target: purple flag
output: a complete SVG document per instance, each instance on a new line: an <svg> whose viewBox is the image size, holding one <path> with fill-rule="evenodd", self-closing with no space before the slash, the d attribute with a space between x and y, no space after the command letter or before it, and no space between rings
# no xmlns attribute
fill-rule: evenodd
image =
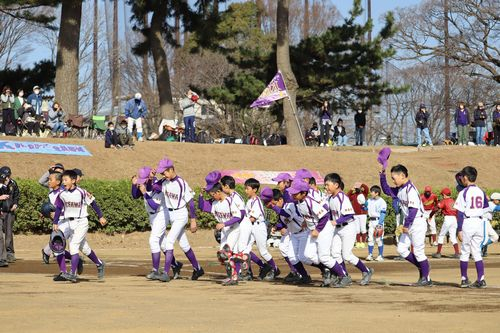
<svg viewBox="0 0 500 333"><path fill-rule="evenodd" d="M266 88L256 100L251 104L251 108L263 107L267 107L271 105L275 101L284 98L288 97L288 95L283 77L280 71L278 72L271 81Z"/></svg>

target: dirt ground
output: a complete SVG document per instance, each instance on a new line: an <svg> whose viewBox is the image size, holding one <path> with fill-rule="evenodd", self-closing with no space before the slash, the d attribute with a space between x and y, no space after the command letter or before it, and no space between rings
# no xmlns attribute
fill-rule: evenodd
<svg viewBox="0 0 500 333"><path fill-rule="evenodd" d="M81 282L74 284L52 282L57 266L53 260L47 265L41 263L40 251L49 236L15 236L17 261L6 268L0 268L0 316L2 320L1 332L51 332L55 331L76 332L219 332L251 331L282 332L457 332L498 332L497 314L500 294L500 245L490 247L490 256L485 259L488 289L480 290L458 288L459 268L457 259L431 259L431 274L436 286L428 288L419 288L408 285L417 280L417 273L409 263L390 260L395 256L395 246L386 246L386 262L367 264L376 271L371 286L361 287L356 284L343 290L319 287L319 271L309 268L314 280L314 286L302 287L282 284L279 280L275 282L245 282L233 287L223 287L219 284L223 274L215 258L215 242L210 230L188 235L192 245L207 274L198 281L189 280L191 269L185 256L176 248L177 259L184 262L183 278L169 283L151 282L144 278L150 267L148 244L148 233L112 236L97 234L89 235L89 243L107 263L106 278L102 283L97 280L95 267L87 259ZM353 266L347 267L355 281L359 281L360 274ZM285 262L281 258L278 262L284 277L288 272ZM475 279L475 268L470 262L470 277ZM355 250L357 256L366 257L366 250ZM451 254L453 249L447 244L442 253ZM272 256L279 257L278 249L271 249ZM428 246L426 251L429 256L435 249Z"/></svg>
<svg viewBox="0 0 500 333"><path fill-rule="evenodd" d="M84 145L94 156L82 157L55 155L41 155L17 153L0 154L1 163L12 167L15 177L36 179L47 170L48 166L61 161L65 166L81 168L87 177L101 179L128 179L143 165L155 166L162 157L167 156L174 160L178 172L193 186L204 184L204 178L208 172L218 169L238 169L272 171L295 170L301 168L307 168L318 171L323 175L329 172L339 172L344 178L347 186L357 181L363 181L369 184L378 183L378 171L380 167L376 160L377 154L381 147L341 147L342 149L312 147L298 148L283 146L270 147L241 145L212 145L158 142L138 142L134 150L124 150L116 151L104 148L104 141L70 139L44 139L45 142L52 142ZM498 177L498 167L500 163L500 149L492 147L479 147L437 146L432 149L428 147L420 150L413 147L393 147L390 165L401 163L408 167L411 177L419 189L429 184L439 188L446 186L454 186L454 174L465 165L472 165L478 168L479 173L478 184L483 187L493 189L500 189L500 177ZM33 141L35 138L13 138L13 140Z"/></svg>

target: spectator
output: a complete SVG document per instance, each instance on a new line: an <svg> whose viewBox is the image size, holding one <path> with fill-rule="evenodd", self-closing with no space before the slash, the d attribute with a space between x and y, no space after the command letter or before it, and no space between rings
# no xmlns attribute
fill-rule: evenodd
<svg viewBox="0 0 500 333"><path fill-rule="evenodd" d="M120 148L117 132L115 130L114 123L112 122L108 122L108 127L105 134L105 148Z"/></svg>
<svg viewBox="0 0 500 333"><path fill-rule="evenodd" d="M57 137L58 132L60 137L63 137L66 128L64 119L65 115L63 110L59 103L54 101L52 109L49 110L48 117L48 121L47 125L52 129L52 137Z"/></svg>
<svg viewBox="0 0 500 333"><path fill-rule="evenodd" d="M183 119L185 127L185 131L186 135L185 140L187 142L195 142L195 116L196 114L195 105L199 98L200 97L189 89L186 96L180 102L180 106L183 113Z"/></svg>
<svg viewBox="0 0 500 333"><path fill-rule="evenodd" d="M492 118L494 135L494 146L500 146L500 103L496 105L494 112L493 110Z"/></svg>
<svg viewBox="0 0 500 333"><path fill-rule="evenodd" d="M364 133L366 124L366 115L363 111L362 109L359 109L355 115L354 119L355 121L355 128L356 146L363 146L364 137Z"/></svg>
<svg viewBox="0 0 500 333"><path fill-rule="evenodd" d="M425 146L427 142L430 146L433 146L432 140L430 136L428 125L428 121L429 115L426 109L426 108L425 104L420 104L420 107L418 112L417 112L415 120L416 120L417 128L417 141L418 147ZM425 141L422 145L422 133L424 134L426 142Z"/></svg>
<svg viewBox="0 0 500 333"><path fill-rule="evenodd" d="M322 105L320 111L319 115L320 121L320 145L321 147L325 146L329 146L329 138L330 128L332 124L330 111L330 107L328 101L325 100Z"/></svg>
<svg viewBox="0 0 500 333"><path fill-rule="evenodd" d="M337 124L334 128L333 140L334 142L336 141L338 146L346 146L347 144L347 137L345 128L343 125L343 121L340 117L337 122Z"/></svg>
<svg viewBox="0 0 500 333"><path fill-rule="evenodd" d="M474 112L474 126L476 130L476 144L479 145L485 145L483 138L485 134L486 126L487 115L483 102L478 102L478 106Z"/></svg>
<svg viewBox="0 0 500 333"><path fill-rule="evenodd" d="M458 107L455 112L455 121L457 129L458 135L458 142L460 146L468 144L468 128L470 121L469 113L463 102L460 102Z"/></svg>
<svg viewBox="0 0 500 333"><path fill-rule="evenodd" d="M14 112L14 108L15 98L9 86L5 86L2 91L1 97L2 113L2 132L6 135L16 135L17 130L16 129L16 120Z"/></svg>
<svg viewBox="0 0 500 333"><path fill-rule="evenodd" d="M9 263L16 261L13 238L13 227L15 220L15 216L19 201L20 193L16 182L11 177L11 169L6 166L0 167L0 181L6 188L6 193L7 197L1 201L1 216L0 218L3 224L3 230L5 234L5 240L6 258Z"/></svg>
<svg viewBox="0 0 500 333"><path fill-rule="evenodd" d="M42 113L42 98L41 93L40 95L41 90L39 86L34 86L33 91L33 93L28 96L27 101L33 108L33 111L34 109L36 115L41 115Z"/></svg>
<svg viewBox="0 0 500 333"><path fill-rule="evenodd" d="M137 135L137 140L143 142L143 131L142 124L144 119L147 115L147 107L145 103L142 99L142 95L140 93L136 93L134 97L127 102L125 106L125 116L127 117L128 127L128 131L131 135L133 132L133 128L134 124L136 125Z"/></svg>
<svg viewBox="0 0 500 333"><path fill-rule="evenodd" d="M120 123L120 125L116 129L116 133L118 137L118 145L122 147L128 147L132 148L134 146L133 141L133 137L131 132L129 129L127 120L123 119Z"/></svg>
<svg viewBox="0 0 500 333"><path fill-rule="evenodd" d="M25 102L22 108L18 110L18 113L22 120L22 122L26 128L29 136L40 136L40 124L36 119L35 112L32 107L32 106ZM20 128L20 131L22 135L23 128Z"/></svg>
<svg viewBox="0 0 500 333"><path fill-rule="evenodd" d="M15 98L14 105L14 118L16 121L21 118L21 115L19 113L19 111L25 102L24 93L25 92L21 89L20 88L17 92L17 97ZM20 137L22 134L22 128L18 128L18 133Z"/></svg>

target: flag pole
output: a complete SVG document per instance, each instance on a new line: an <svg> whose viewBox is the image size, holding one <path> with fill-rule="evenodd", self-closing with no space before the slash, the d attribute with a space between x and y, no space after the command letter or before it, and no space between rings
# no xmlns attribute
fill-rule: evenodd
<svg viewBox="0 0 500 333"><path fill-rule="evenodd" d="M286 81L280 70L278 70L278 71L283 79L283 83L285 86L285 90L287 93L287 98L289 102L292 109L293 113L299 132L303 146L306 146L305 138L304 138L300 124L298 118L296 110L292 102L286 86Z"/></svg>

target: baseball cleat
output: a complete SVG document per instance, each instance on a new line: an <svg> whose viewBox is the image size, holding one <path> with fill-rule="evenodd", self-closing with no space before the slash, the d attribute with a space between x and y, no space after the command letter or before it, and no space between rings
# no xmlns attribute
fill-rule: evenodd
<svg viewBox="0 0 500 333"><path fill-rule="evenodd" d="M238 280L236 280L231 278L227 278L223 280L222 283L223 286L229 286L238 285Z"/></svg>
<svg viewBox="0 0 500 333"><path fill-rule="evenodd" d="M239 274L238 276L238 280L241 281L252 281L252 276L249 274Z"/></svg>
<svg viewBox="0 0 500 333"><path fill-rule="evenodd" d="M42 254L42 260L44 264L49 264L50 258L50 256L46 254L45 253L43 249L41 250Z"/></svg>
<svg viewBox="0 0 500 333"><path fill-rule="evenodd" d="M372 255L373 254L369 254L365 259L367 261L373 261L374 259Z"/></svg>
<svg viewBox="0 0 500 333"><path fill-rule="evenodd" d="M478 288L483 289L487 287L487 285L485 280L480 280L482 281L477 281L470 285L468 286L471 288Z"/></svg>
<svg viewBox="0 0 500 333"><path fill-rule="evenodd" d="M431 279L421 278L416 284L416 286L423 287L429 287L433 285L433 283Z"/></svg>
<svg viewBox="0 0 500 333"><path fill-rule="evenodd" d="M68 273L60 272L58 275L54 276L53 281L58 282L64 281L68 281L64 275Z"/></svg>
<svg viewBox="0 0 500 333"><path fill-rule="evenodd" d="M436 253L432 254L432 257L438 259L442 257L441 253Z"/></svg>
<svg viewBox="0 0 500 333"><path fill-rule="evenodd" d="M274 281L276 276L275 273L276 273L275 270L271 270L264 278L263 280L266 281Z"/></svg>
<svg viewBox="0 0 500 333"><path fill-rule="evenodd" d="M77 274L80 275L83 273L83 260L80 256L79 261L77 267Z"/></svg>
<svg viewBox="0 0 500 333"><path fill-rule="evenodd" d="M351 281L349 277L345 276L340 279L340 281L336 284L332 286L335 288L344 288L348 286L349 286Z"/></svg>
<svg viewBox="0 0 500 333"><path fill-rule="evenodd" d="M464 279L466 280L461 280L460 288L469 288L471 285L471 281L470 283L469 279Z"/></svg>
<svg viewBox="0 0 500 333"><path fill-rule="evenodd" d="M101 263L97 268L98 273L97 274L98 279L101 280L104 278L105 269L105 265L106 265L104 261L101 261Z"/></svg>
<svg viewBox="0 0 500 333"><path fill-rule="evenodd" d="M452 255L452 258L456 259L460 259L460 256L462 256L458 253L454 253L456 254Z"/></svg>
<svg viewBox="0 0 500 333"><path fill-rule="evenodd" d="M0 260L0 267L7 267L9 266L8 262L4 260Z"/></svg>
<svg viewBox="0 0 500 333"><path fill-rule="evenodd" d="M264 280L264 278L274 269L269 264L265 264L260 270L259 274L259 278L260 280Z"/></svg>
<svg viewBox="0 0 500 333"><path fill-rule="evenodd" d="M330 287L330 286L332 282L331 276L331 272L330 269L326 268L325 267L323 274L323 281L321 285L319 286L324 287Z"/></svg>
<svg viewBox="0 0 500 333"><path fill-rule="evenodd" d="M405 261L405 260L402 256L398 256L393 259L395 261Z"/></svg>
<svg viewBox="0 0 500 333"><path fill-rule="evenodd" d="M312 280L310 276L308 275L306 276L300 277L297 282L298 285L307 285L312 283Z"/></svg>
<svg viewBox="0 0 500 333"><path fill-rule="evenodd" d="M159 281L164 282L169 282L170 280L170 278L167 273L163 272L159 275L158 279Z"/></svg>
<svg viewBox="0 0 500 333"><path fill-rule="evenodd" d="M14 254L9 253L8 255L7 253L7 262L10 263L14 263L16 260L16 258Z"/></svg>
<svg viewBox="0 0 500 333"><path fill-rule="evenodd" d="M171 279L180 279L180 273L183 266L182 262L178 262L177 261L176 266L171 266L173 274L173 278Z"/></svg>
<svg viewBox="0 0 500 333"><path fill-rule="evenodd" d="M199 280L197 279L205 274L205 273L202 267L201 266L198 270L194 270L192 274L191 280Z"/></svg>
<svg viewBox="0 0 500 333"><path fill-rule="evenodd" d="M146 278L149 280L159 280L160 274L158 271L153 269L147 276L146 274Z"/></svg>
<svg viewBox="0 0 500 333"><path fill-rule="evenodd" d="M62 274L64 278L68 281L73 283L77 283L77 278L76 274L69 273L65 273L63 272Z"/></svg>
<svg viewBox="0 0 500 333"><path fill-rule="evenodd" d="M384 258L380 255L376 257L375 260L375 261L382 262L384 261Z"/></svg>
<svg viewBox="0 0 500 333"><path fill-rule="evenodd" d="M280 269L277 267L276 266L276 270L274 272L274 277L278 277L281 273Z"/></svg>
<svg viewBox="0 0 500 333"><path fill-rule="evenodd" d="M284 277L283 282L286 283L294 283L292 282L297 281L297 277L298 273L291 272L290 271L288 275Z"/></svg>
<svg viewBox="0 0 500 333"><path fill-rule="evenodd" d="M374 272L374 270L370 268L368 270L370 271L366 272L363 272L362 274L362 278L359 284L362 286L364 286L368 285Z"/></svg>

